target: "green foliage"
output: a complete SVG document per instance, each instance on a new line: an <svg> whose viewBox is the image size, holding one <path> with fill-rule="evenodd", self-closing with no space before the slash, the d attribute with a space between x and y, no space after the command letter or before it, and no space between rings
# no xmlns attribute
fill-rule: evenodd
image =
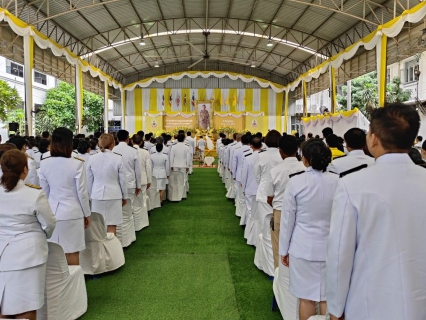
<svg viewBox="0 0 426 320"><path fill-rule="evenodd" d="M75 88L74 86L64 82L60 82L58 87L48 90L45 101L36 117L36 132L48 131L52 132L55 128L63 126L74 130L76 118L75 111ZM83 90L83 103L84 107L83 112L83 123L87 128L88 131L92 131L96 130L103 120L103 98L90 92Z"/></svg>
<svg viewBox="0 0 426 320"><path fill-rule="evenodd" d="M16 88L10 87L8 83L0 79L0 120L4 122L9 121L9 113L15 109L22 104L22 100Z"/></svg>
<svg viewBox="0 0 426 320"><path fill-rule="evenodd" d="M17 108L12 110L7 113L7 121L8 123L13 122L15 122L19 124L19 131L22 133L24 131L25 127L25 114L24 110L20 108ZM8 126L7 123L4 127L5 128L9 127Z"/></svg>
<svg viewBox="0 0 426 320"><path fill-rule="evenodd" d="M369 73L352 80L351 83L352 108L357 108L369 118L372 111L378 107L378 93L377 89L378 85L377 78L377 72L373 72ZM386 87L386 103L403 102L409 100L411 95L411 90L403 90L401 87L401 81L400 77L395 77ZM339 95L337 97L338 103L345 111L347 107L347 86L342 86L343 96Z"/></svg>

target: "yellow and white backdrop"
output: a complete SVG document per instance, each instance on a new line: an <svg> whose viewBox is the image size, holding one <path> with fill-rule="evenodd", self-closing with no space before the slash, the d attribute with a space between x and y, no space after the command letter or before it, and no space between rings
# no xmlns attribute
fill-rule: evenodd
<svg viewBox="0 0 426 320"><path fill-rule="evenodd" d="M162 130L168 131L180 126L196 128L197 124L196 102L212 100L214 130L228 126L235 126L235 130L239 131L246 130L265 133L270 129L275 129L282 132L282 118L284 98L284 92L277 93L271 89L235 89L231 88L227 89L193 89L187 88L179 89L157 88L136 88L132 91L126 91L126 129L131 133L141 130L148 132L156 132Z"/></svg>

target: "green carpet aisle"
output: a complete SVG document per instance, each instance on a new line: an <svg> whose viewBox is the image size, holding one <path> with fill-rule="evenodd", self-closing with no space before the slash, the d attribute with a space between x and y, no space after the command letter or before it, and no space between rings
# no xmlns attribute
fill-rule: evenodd
<svg viewBox="0 0 426 320"><path fill-rule="evenodd" d="M243 233L231 202L225 199L225 189L215 169L195 169L194 174L190 176L190 197L180 203L166 203L162 208L154 210L150 218L150 227L137 234L137 241L125 252L126 264L120 270L86 282L89 301L88 311L81 319L247 319L281 319L279 311L271 312L272 284L264 273L256 269L253 263L255 249L244 243Z"/></svg>

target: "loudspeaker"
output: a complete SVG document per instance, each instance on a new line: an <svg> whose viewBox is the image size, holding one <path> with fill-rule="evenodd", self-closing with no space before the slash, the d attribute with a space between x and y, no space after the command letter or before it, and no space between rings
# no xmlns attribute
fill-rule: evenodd
<svg viewBox="0 0 426 320"><path fill-rule="evenodd" d="M8 128L9 126L9 131L12 131L17 132L19 129L19 123L11 122L13 123L9 123Z"/></svg>

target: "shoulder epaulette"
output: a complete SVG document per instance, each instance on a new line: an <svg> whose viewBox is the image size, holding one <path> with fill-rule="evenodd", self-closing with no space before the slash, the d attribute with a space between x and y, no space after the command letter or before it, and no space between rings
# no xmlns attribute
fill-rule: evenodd
<svg viewBox="0 0 426 320"><path fill-rule="evenodd" d="M244 151L242 152L245 153L251 151L251 149L248 149Z"/></svg>
<svg viewBox="0 0 426 320"><path fill-rule="evenodd" d="M291 178L298 175L305 173L307 171L299 171L301 172L297 172L289 175L289 178Z"/></svg>
<svg viewBox="0 0 426 320"><path fill-rule="evenodd" d="M41 152L37 150L35 151L34 152L34 153L38 153Z"/></svg>
<svg viewBox="0 0 426 320"><path fill-rule="evenodd" d="M77 154L79 153L75 150L72 151L72 152Z"/></svg>
<svg viewBox="0 0 426 320"><path fill-rule="evenodd" d="M137 148L132 146L132 149L133 147L136 151L137 149Z"/></svg>
<svg viewBox="0 0 426 320"><path fill-rule="evenodd" d="M338 173L331 171L327 171L330 173L334 174L339 175Z"/></svg>
<svg viewBox="0 0 426 320"><path fill-rule="evenodd" d="M254 153L248 153L250 154L246 154L245 157L252 155Z"/></svg>
<svg viewBox="0 0 426 320"><path fill-rule="evenodd" d="M43 154L40 161L50 158L52 156L50 156L43 158Z"/></svg>
<svg viewBox="0 0 426 320"><path fill-rule="evenodd" d="M423 164L418 164L418 166L425 168L426 168L426 163L421 163Z"/></svg>
<svg viewBox="0 0 426 320"><path fill-rule="evenodd" d="M343 155L341 156L336 157L332 160L334 160L345 157L348 155Z"/></svg>
<svg viewBox="0 0 426 320"><path fill-rule="evenodd" d="M260 153L265 152L267 150L263 149L260 151L258 152Z"/></svg>
<svg viewBox="0 0 426 320"><path fill-rule="evenodd" d="M30 156L27 155L27 158L34 160L34 158Z"/></svg>
<svg viewBox="0 0 426 320"><path fill-rule="evenodd" d="M347 175L358 171L368 167L368 165L366 164L362 164L364 165L361 165L352 169L348 170L344 172L340 173L340 178L342 178Z"/></svg>
<svg viewBox="0 0 426 320"><path fill-rule="evenodd" d="M117 155L122 156L121 154L114 152L113 153Z"/></svg>
<svg viewBox="0 0 426 320"><path fill-rule="evenodd" d="M84 159L82 159L78 157L73 157L73 158L83 162L85 162Z"/></svg>
<svg viewBox="0 0 426 320"><path fill-rule="evenodd" d="M31 188L38 189L43 189L41 187L36 185L30 184L24 184L27 186Z"/></svg>

